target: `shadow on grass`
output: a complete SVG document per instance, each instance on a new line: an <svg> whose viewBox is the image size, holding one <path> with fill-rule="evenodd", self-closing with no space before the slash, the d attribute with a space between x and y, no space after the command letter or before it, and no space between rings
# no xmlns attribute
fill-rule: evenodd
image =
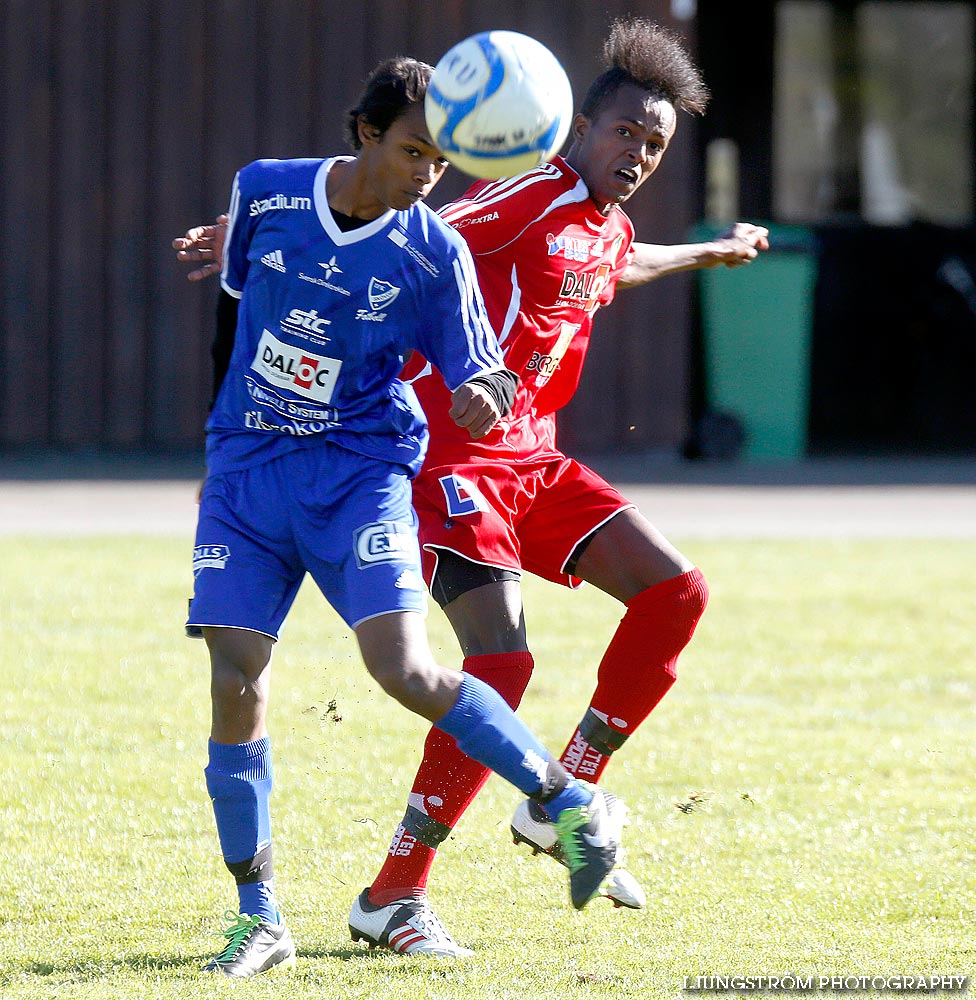
<svg viewBox="0 0 976 1000"><path fill-rule="evenodd" d="M40 962L27 962L0 973L0 988L12 984L18 977L61 978L71 982L84 982L104 979L120 971L139 973L150 973L168 970L185 970L197 973L212 956L208 954L172 956L141 954L131 954L111 961L81 960L58 963ZM299 949L297 958L309 960L336 959L344 961L375 962L388 962L393 959L400 963L406 958L386 949L372 949L350 945L335 948Z"/></svg>
<svg viewBox="0 0 976 1000"><path fill-rule="evenodd" d="M298 957L312 960L321 959L338 959L346 961L398 963L419 961L423 963L431 963L431 957L422 955L414 956L402 955L385 948L375 948L371 949L365 946L350 945L336 948L299 948Z"/></svg>
<svg viewBox="0 0 976 1000"><path fill-rule="evenodd" d="M0 985L18 973L41 977L66 976L76 981L100 978L119 970L127 970L137 972L148 972L186 967L199 969L208 959L204 956L127 955L123 958L109 961L83 960L59 963L27 962L0 977Z"/></svg>

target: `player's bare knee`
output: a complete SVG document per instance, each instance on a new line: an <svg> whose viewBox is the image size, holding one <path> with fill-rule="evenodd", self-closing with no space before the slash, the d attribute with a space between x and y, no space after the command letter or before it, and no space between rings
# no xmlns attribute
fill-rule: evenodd
<svg viewBox="0 0 976 1000"><path fill-rule="evenodd" d="M390 657L366 662L369 673L385 692L399 701L411 698L416 691L421 691L428 686L426 679L426 671L414 661L398 659Z"/></svg>
<svg viewBox="0 0 976 1000"><path fill-rule="evenodd" d="M256 738L265 727L269 703L269 689L264 677L255 682L246 680L240 673L234 674L227 671L212 674L211 693L211 705L212 737L219 742L230 743L244 743Z"/></svg>
<svg viewBox="0 0 976 1000"><path fill-rule="evenodd" d="M465 656L474 656L513 652L526 652L528 648L519 582L513 580L501 580L467 591L442 607L457 637Z"/></svg>
<svg viewBox="0 0 976 1000"><path fill-rule="evenodd" d="M211 657L211 696L214 707L236 715L259 715L268 701L268 671L270 667L272 643L268 637L235 629L206 629L204 631Z"/></svg>
<svg viewBox="0 0 976 1000"><path fill-rule="evenodd" d="M386 659L371 663L367 662L367 668L372 676L385 692L407 709L434 722L453 707L461 676L459 671L448 670L438 665L432 660L411 659L406 661Z"/></svg>

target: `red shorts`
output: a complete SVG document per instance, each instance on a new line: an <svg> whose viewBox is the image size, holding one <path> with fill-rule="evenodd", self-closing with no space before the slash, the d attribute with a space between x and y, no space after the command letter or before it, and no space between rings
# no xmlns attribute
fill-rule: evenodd
<svg viewBox="0 0 976 1000"><path fill-rule="evenodd" d="M424 467L413 483L413 502L418 515L424 576L429 586L435 573L438 549L447 549L475 563L516 571L523 569L545 579L574 588L582 582L565 572L566 563L580 543L619 512L634 506L599 475L572 459L564 458L511 464L487 460L432 468Z"/></svg>

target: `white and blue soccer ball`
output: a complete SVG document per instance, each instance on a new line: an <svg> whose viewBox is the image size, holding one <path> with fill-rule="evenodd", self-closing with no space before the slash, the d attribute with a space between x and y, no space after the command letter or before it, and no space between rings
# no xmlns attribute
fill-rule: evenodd
<svg viewBox="0 0 976 1000"><path fill-rule="evenodd" d="M449 161L474 177L492 179L519 174L553 158L564 144L573 116L573 100L570 82L561 64L546 46L525 34L504 29L478 33L456 44L437 62L425 99L425 118L432 137Z"/></svg>

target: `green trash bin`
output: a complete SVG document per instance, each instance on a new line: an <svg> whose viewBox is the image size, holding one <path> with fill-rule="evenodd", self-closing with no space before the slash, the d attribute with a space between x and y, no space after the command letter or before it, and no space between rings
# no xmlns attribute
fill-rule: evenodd
<svg viewBox="0 0 976 1000"><path fill-rule="evenodd" d="M770 225L770 248L749 264L740 268L719 267L698 271L703 335L706 405L710 411L730 414L740 421L745 434L742 456L748 459L797 459L806 454L812 317L817 264L813 234L805 228ZM711 239L721 230L717 227L699 226L692 233L693 242Z"/></svg>

